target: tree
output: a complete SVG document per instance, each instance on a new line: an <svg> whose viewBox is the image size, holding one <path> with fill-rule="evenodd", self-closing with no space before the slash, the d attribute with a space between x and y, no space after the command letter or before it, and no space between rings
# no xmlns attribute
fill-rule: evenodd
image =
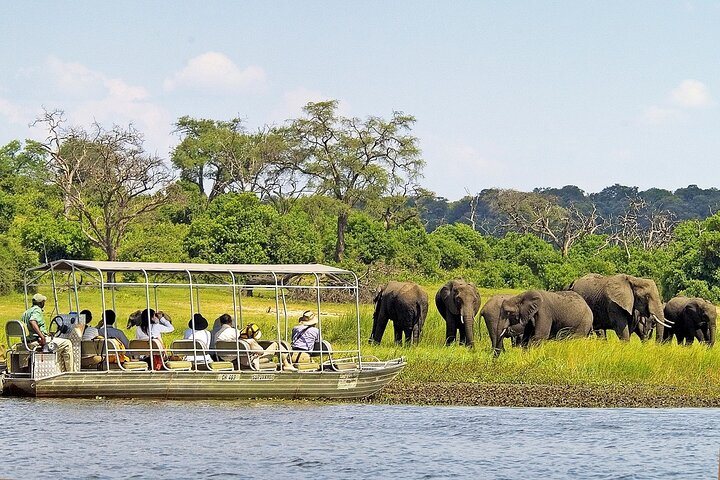
<svg viewBox="0 0 720 480"><path fill-rule="evenodd" d="M319 233L311 227L309 218L302 212L293 211L290 215L280 216L271 205L261 203L255 194L249 193L227 193L216 197L210 204L206 212L197 216L193 221L183 243L190 257L211 263L313 263L319 260L321 247Z"/></svg>
<svg viewBox="0 0 720 480"><path fill-rule="evenodd" d="M303 192L305 186L296 175L284 137L273 128L263 128L254 133L248 133L244 128L240 119L236 118L226 121L199 119L183 116L175 124L176 132L180 134L182 139L172 154L172 162L180 170L182 179L194 183L204 195L209 187L208 201L211 201L223 193L236 192L253 192L263 201L269 200L281 206L280 210L287 211L287 200L295 197Z"/></svg>
<svg viewBox="0 0 720 480"><path fill-rule="evenodd" d="M118 126L106 129L96 122L87 130L81 127L66 127L63 111L46 112L35 123L46 125L49 134L44 143L32 142L32 145L44 151L52 182L59 188L63 198L65 217L78 223L89 241L102 250L110 261L116 261L120 244L129 226L170 200L164 190L171 178L171 173L160 157L146 153L143 147L143 135L130 125L126 128Z"/></svg>
<svg viewBox="0 0 720 480"><path fill-rule="evenodd" d="M420 156L416 138L409 133L415 121L415 117L394 111L390 120L371 116L364 120L340 116L337 112L338 102L333 100L316 103L308 103L304 108L304 117L292 121L285 131L293 147L296 169L308 177L317 194L330 196L337 202L337 238L334 258L337 262L342 260L345 248L345 237L350 211L360 203L376 199L391 192L397 185L411 185L418 179L424 163Z"/></svg>
<svg viewBox="0 0 720 480"><path fill-rule="evenodd" d="M498 190L494 197L493 208L507 217L506 229L520 233L532 233L548 240L559 249L563 257L567 257L569 250L574 243L585 236L593 234L601 227L600 219L594 206L588 214L573 205L566 207L559 206L551 197L538 193L527 193L510 190Z"/></svg>

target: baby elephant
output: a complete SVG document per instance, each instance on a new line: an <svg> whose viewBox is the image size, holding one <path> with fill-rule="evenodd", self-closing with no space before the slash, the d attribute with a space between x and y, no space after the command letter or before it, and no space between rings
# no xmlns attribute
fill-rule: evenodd
<svg viewBox="0 0 720 480"><path fill-rule="evenodd" d="M406 344L412 343L417 345L428 311L428 295L420 286L412 282L399 282L391 281L379 289L374 299L375 308L373 316L373 326L371 336L369 340L371 344L379 344L383 336L388 320L393 320L394 328L394 339L396 344L402 344L404 333Z"/></svg>
<svg viewBox="0 0 720 480"><path fill-rule="evenodd" d="M692 298L680 296L673 298L665 304L664 313L666 319L675 323L670 328L666 328L663 333L663 340L668 340L675 336L679 344L692 344L695 339L712 346L715 342L716 320L716 309L715 305L701 298Z"/></svg>
<svg viewBox="0 0 720 480"><path fill-rule="evenodd" d="M508 322L509 326L507 331L500 336L510 336L523 335L523 343L531 342L535 343L547 339L556 337L560 334L578 337L585 337L591 332L593 324L593 316L590 308L582 297L573 291L551 292L536 290L529 290L502 302L500 317L503 322Z"/></svg>

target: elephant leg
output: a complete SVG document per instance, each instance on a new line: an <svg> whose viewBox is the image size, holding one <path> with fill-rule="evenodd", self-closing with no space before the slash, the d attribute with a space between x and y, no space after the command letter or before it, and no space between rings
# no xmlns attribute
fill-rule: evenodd
<svg viewBox="0 0 720 480"><path fill-rule="evenodd" d="M413 345L413 330L412 326L408 326L404 328L403 329L405 344L407 346Z"/></svg>
<svg viewBox="0 0 720 480"><path fill-rule="evenodd" d="M420 327L419 323L415 323L412 327L411 334L412 343L415 345L418 345L420 340Z"/></svg>
<svg viewBox="0 0 720 480"><path fill-rule="evenodd" d="M394 340L396 345L402 345L403 337L403 333L404 331L402 326L399 321L395 321L393 322L394 332Z"/></svg>
<svg viewBox="0 0 720 480"><path fill-rule="evenodd" d="M370 343L377 344L381 342L383 336L388 322L388 318L382 315L378 315L373 323L373 329L370 341Z"/></svg>
<svg viewBox="0 0 720 480"><path fill-rule="evenodd" d="M613 320L613 329L616 333L619 339L625 341L629 341L630 337L629 324L632 316L615 304L612 304L608 309L608 317Z"/></svg>
<svg viewBox="0 0 720 480"><path fill-rule="evenodd" d="M456 334L457 330L455 318L450 314L448 312L448 317L446 320L446 340L445 345L448 346L455 342L456 338Z"/></svg>
<svg viewBox="0 0 720 480"><path fill-rule="evenodd" d="M459 344L464 345L467 343L466 333L465 330L464 325L461 324L459 330Z"/></svg>

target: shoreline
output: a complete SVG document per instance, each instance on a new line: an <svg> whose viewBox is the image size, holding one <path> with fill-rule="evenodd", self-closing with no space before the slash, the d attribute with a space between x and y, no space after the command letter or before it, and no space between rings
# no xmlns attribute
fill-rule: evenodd
<svg viewBox="0 0 720 480"><path fill-rule="evenodd" d="M362 401L366 403L447 406L537 407L566 408L709 408L720 407L720 387L699 387L688 389L668 386L636 385L562 385L516 384L448 383L407 383L395 382L386 386L375 395Z"/></svg>

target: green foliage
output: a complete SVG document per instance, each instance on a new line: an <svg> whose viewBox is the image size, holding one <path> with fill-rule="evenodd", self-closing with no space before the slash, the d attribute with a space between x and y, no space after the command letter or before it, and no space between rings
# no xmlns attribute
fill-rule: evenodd
<svg viewBox="0 0 720 480"><path fill-rule="evenodd" d="M430 234L430 238L440 252L441 255L439 267L443 269L449 270L466 267L474 267L484 260L488 259L491 253L489 245L482 235L474 230L470 226L463 224L453 224L438 227L435 231Z"/></svg>
<svg viewBox="0 0 720 480"><path fill-rule="evenodd" d="M37 253L23 247L15 238L4 234L0 234L0 294L4 295L16 290L20 290L23 285L23 274L24 270L38 264L38 258Z"/></svg>
<svg viewBox="0 0 720 480"><path fill-rule="evenodd" d="M346 243L346 254L348 258L354 259L365 265L369 265L382 259L387 259L391 252L391 241L384 228L381 223L372 219L367 215L363 213L356 213L349 216Z"/></svg>
<svg viewBox="0 0 720 480"><path fill-rule="evenodd" d="M408 222L397 228L386 233L391 238L392 250L392 256L389 263L394 266L403 270L430 277L435 276L438 272L438 267L441 257L441 253L437 246L433 243L423 227L417 222Z"/></svg>
<svg viewBox="0 0 720 480"><path fill-rule="evenodd" d="M186 237L190 227L184 224L175 224L167 222L161 223L148 222L134 226L125 236L118 254L118 260L123 261L154 262L188 262L188 256L183 246L182 240Z"/></svg>
<svg viewBox="0 0 720 480"><path fill-rule="evenodd" d="M320 238L314 231L308 218L300 213L281 217L272 206L261 204L258 198L252 193L236 194L232 193L220 195L211 202L206 211L195 218L185 239L184 244L189 256L210 263L305 263L318 261L320 249Z"/></svg>

